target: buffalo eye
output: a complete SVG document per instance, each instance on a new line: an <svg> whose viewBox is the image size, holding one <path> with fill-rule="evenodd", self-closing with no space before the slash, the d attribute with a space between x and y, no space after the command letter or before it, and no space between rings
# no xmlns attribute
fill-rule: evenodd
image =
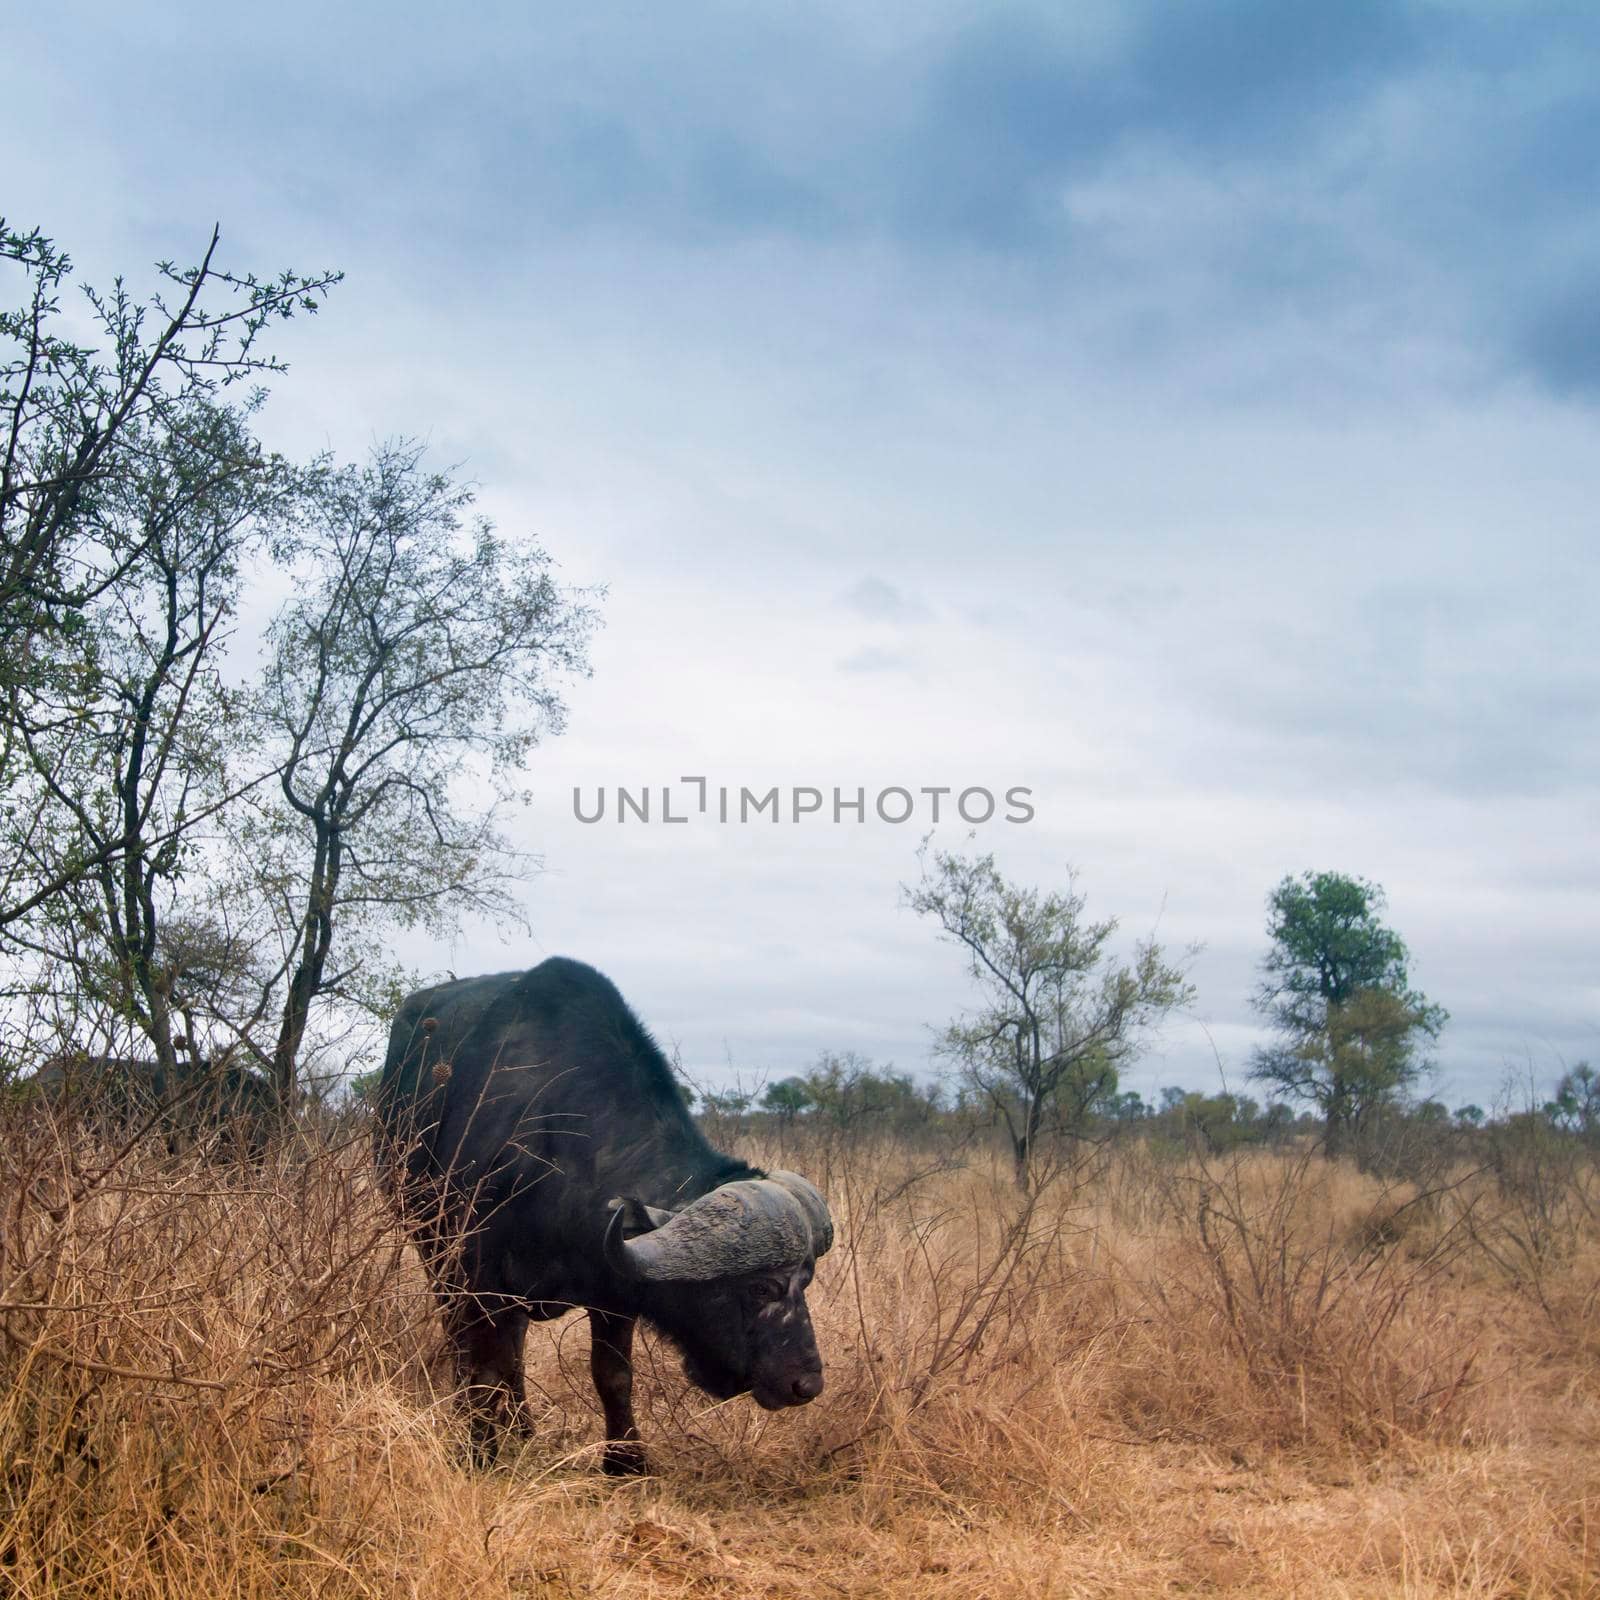
<svg viewBox="0 0 1600 1600"><path fill-rule="evenodd" d="M747 1293L750 1299L758 1303L769 1303L783 1298L787 1292L787 1284L776 1279L765 1278L752 1280L747 1286Z"/></svg>

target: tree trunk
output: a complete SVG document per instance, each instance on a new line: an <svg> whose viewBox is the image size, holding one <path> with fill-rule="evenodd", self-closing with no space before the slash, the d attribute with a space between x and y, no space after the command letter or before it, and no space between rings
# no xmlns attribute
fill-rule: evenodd
<svg viewBox="0 0 1600 1600"><path fill-rule="evenodd" d="M1323 1143L1324 1153L1330 1161L1340 1160L1348 1153L1351 1142L1351 1128L1347 1114L1338 1108L1331 1107L1326 1111Z"/></svg>
<svg viewBox="0 0 1600 1600"><path fill-rule="evenodd" d="M321 988L327 956L332 942L332 908L340 864L339 836L336 829L319 821L317 849L299 939L300 957L289 982L273 1062L273 1085L280 1113L288 1116L298 1099L298 1055L305 1036L311 1004Z"/></svg>
<svg viewBox="0 0 1600 1600"><path fill-rule="evenodd" d="M1016 1185L1025 1194L1029 1187L1029 1153L1026 1139L1017 1135L1012 1137L1014 1167L1014 1177Z"/></svg>
<svg viewBox="0 0 1600 1600"><path fill-rule="evenodd" d="M1031 1190L1037 1140L1042 1123L1044 1106L1042 1094L1029 1097L1022 1133L1012 1135L1015 1180L1019 1189L1026 1193Z"/></svg>

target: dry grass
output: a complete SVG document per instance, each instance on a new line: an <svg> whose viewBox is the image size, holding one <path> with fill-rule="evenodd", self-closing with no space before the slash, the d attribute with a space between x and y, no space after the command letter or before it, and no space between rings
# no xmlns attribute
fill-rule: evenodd
<svg viewBox="0 0 1600 1600"><path fill-rule="evenodd" d="M254 1167L223 1167L142 1147L115 1154L13 1110L0 1134L0 1584L19 1596L295 1595L958 1596L1174 1594L1568 1596L1600 1594L1600 1358L1594 1329L1600 1234L1585 1200L1562 1199L1537 1247L1525 1245L1527 1197L1481 1174L1432 1195L1380 1185L1306 1154L1163 1163L1138 1146L1086 1159L1025 1208L1000 1170L940 1167L892 1145L784 1151L828 1190L840 1231L811 1296L830 1386L815 1406L771 1417L744 1401L713 1406L683 1385L670 1352L645 1341L640 1416L658 1476L618 1485L596 1472L599 1429L580 1318L532 1331L529 1396L541 1421L535 1444L486 1475L463 1469L450 1402L437 1392L438 1338L426 1290L369 1173L363 1142L314 1139Z"/></svg>

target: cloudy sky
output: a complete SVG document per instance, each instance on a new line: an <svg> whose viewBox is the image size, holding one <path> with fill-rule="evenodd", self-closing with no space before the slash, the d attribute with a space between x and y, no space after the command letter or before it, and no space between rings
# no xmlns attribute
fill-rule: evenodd
<svg viewBox="0 0 1600 1600"><path fill-rule="evenodd" d="M572 787L746 786L1032 788L1035 819L976 830L1010 876L1049 886L1075 868L1092 911L1179 945L1201 940L1194 1015L1170 1027L1130 1084L1238 1082L1259 1034L1248 1008L1270 887L1287 872L1333 868L1381 881L1418 985L1453 1014L1437 1055L1443 1097L1491 1103L1508 1069L1543 1081L1600 1048L1596 512L1600 487L1600 13L1588 6L1386 1L1027 5L475 6L466 21L413 5L117 6L61 2L12 12L0 67L6 126L0 212L55 235L91 283L198 255L215 219L230 266L347 271L323 317L287 330L265 434L279 448L360 456L374 440L413 434L475 479L501 528L542 539L573 583L608 585L592 680L573 686L570 731L537 756L517 834L547 865L526 893L533 939L469 926L454 945L407 948L418 965L466 974L568 953L595 961L704 1078L783 1074L830 1047L922 1069L930 1030L969 1001L957 956L897 902L927 823L581 824ZM964 847L967 829L944 819L934 842Z"/></svg>

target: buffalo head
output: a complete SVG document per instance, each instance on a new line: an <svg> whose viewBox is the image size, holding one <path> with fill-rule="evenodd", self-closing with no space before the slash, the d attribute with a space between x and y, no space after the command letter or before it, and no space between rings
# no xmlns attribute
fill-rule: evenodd
<svg viewBox="0 0 1600 1600"><path fill-rule="evenodd" d="M822 1366L805 1300L815 1260L832 1246L832 1222L821 1194L803 1177L779 1170L763 1178L725 1183L676 1212L661 1211L634 1200L617 1201L605 1235L605 1257L612 1270L648 1295L650 1316L682 1349L689 1380L717 1400L748 1392L767 1410L808 1403L823 1391Z"/></svg>

